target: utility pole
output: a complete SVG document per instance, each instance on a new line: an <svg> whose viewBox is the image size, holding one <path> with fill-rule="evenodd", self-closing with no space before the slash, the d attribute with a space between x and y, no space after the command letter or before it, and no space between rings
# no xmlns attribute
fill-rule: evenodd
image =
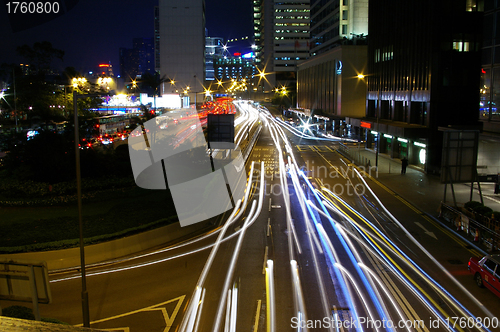
<svg viewBox="0 0 500 332"><path fill-rule="evenodd" d="M18 129L17 112L17 103L16 90L15 73L15 67L13 67L13 76L14 94L14 107L15 123L15 127L16 133L18 133Z"/></svg>

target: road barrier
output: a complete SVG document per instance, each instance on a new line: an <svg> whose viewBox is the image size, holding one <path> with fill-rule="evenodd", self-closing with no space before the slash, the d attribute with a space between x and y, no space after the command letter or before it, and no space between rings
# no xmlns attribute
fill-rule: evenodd
<svg viewBox="0 0 500 332"><path fill-rule="evenodd" d="M457 232L461 232L465 233L467 238L484 245L491 251L499 249L500 243L500 237L498 221L482 216L476 216L471 212L462 207L455 208L441 201L439 212L439 217L444 220L453 225ZM476 219L472 219L473 215Z"/></svg>

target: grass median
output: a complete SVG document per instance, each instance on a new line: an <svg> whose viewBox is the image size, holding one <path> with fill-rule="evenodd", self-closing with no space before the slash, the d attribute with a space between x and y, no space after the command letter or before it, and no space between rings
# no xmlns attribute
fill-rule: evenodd
<svg viewBox="0 0 500 332"><path fill-rule="evenodd" d="M146 190L133 186L123 188L100 191L82 204L83 229L86 244L102 242L170 224L177 221L175 210L169 190ZM78 246L79 236L79 224L77 202L50 206L6 206L0 207L0 253L27 252L68 248Z"/></svg>

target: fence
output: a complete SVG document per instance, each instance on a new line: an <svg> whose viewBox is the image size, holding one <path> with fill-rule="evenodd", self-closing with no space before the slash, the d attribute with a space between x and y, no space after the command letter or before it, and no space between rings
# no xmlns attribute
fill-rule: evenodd
<svg viewBox="0 0 500 332"><path fill-rule="evenodd" d="M365 149L363 143L345 143L339 143L338 153L339 152L353 163L357 165L365 167L368 170L375 169L375 165L371 163L371 159L361 154ZM390 172L390 162L389 164L389 174ZM378 169L377 172L378 175Z"/></svg>
<svg viewBox="0 0 500 332"><path fill-rule="evenodd" d="M492 218L488 218L482 215L478 215L463 208L459 208L459 210L443 202L441 202L439 217L447 221L459 232L464 232L466 236L476 242L484 244L490 251L498 250L500 245L499 221Z"/></svg>

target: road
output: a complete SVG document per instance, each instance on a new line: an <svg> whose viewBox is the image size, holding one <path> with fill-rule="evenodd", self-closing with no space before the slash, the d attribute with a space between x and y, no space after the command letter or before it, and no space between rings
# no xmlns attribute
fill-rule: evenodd
<svg viewBox="0 0 500 332"><path fill-rule="evenodd" d="M297 128L289 126L265 110L252 109L245 103L237 103L242 120L237 123L237 141L243 144L250 125L262 124L262 131L245 164L248 180L240 208L229 211L216 220L219 227L194 239L123 260L88 269L91 327L119 331L220 331L227 327L228 331L489 331L496 328L476 328L480 319L500 317L497 297L476 287L466 265L469 257L478 253L406 201L378 183L375 172L351 164L337 152L338 138L320 140L309 135L307 127ZM42 316L57 318L72 324L81 324L80 281L77 271L50 275L54 304L41 305ZM223 158L224 153L217 152L213 158Z"/></svg>

